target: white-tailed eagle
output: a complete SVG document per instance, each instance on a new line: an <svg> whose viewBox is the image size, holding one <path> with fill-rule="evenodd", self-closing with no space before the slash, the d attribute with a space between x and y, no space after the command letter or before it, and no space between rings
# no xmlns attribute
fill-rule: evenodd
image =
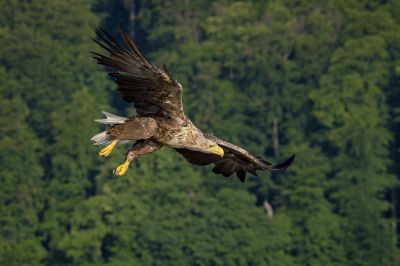
<svg viewBox="0 0 400 266"><path fill-rule="evenodd" d="M99 45L109 52L108 56L93 52L98 63L114 69L109 75L114 78L118 86L118 91L123 100L134 104L136 115L130 118L126 118L103 112L107 118L95 120L98 122L109 125L107 130L96 135L92 139L95 145L105 145L98 155L103 156L108 156L116 145L128 141L135 141L131 149L127 152L126 161L115 169L114 173L119 176L125 174L131 161L140 156L154 152L164 146L172 148L185 157L191 164L202 165L214 164L213 172L227 177L235 173L243 183L247 172L256 175L256 170L269 171L279 171L287 169L294 160L294 155L285 161L274 166L270 163L258 157L252 155L244 149L220 139L209 133L204 133L195 126L186 116L183 111L182 94L183 90L182 86L169 72L165 66L159 68L154 65L143 55L130 37L121 29L125 45L121 45L108 33L104 29L97 30L98 40L95 40Z"/></svg>

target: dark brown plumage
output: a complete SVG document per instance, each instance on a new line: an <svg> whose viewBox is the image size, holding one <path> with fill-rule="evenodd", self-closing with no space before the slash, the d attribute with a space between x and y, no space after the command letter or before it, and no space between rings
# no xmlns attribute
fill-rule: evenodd
<svg viewBox="0 0 400 266"><path fill-rule="evenodd" d="M127 170L130 162L137 157L153 152L164 146L173 148L187 159L191 164L202 165L214 164L213 172L225 176L235 174L244 183L247 172L256 175L256 170L269 171L281 171L290 166L294 159L294 155L282 163L274 166L262 159L254 156L242 148L222 140L211 134L204 134L186 117L183 111L182 96L182 86L168 71L164 65L162 69L156 67L143 55L127 33L122 30L122 35L126 46L122 46L109 34L101 28L97 33L99 41L95 40L99 45L109 52L111 56L107 56L97 53L93 53L98 63L116 69L109 74L114 78L118 86L118 91L124 101L133 102L137 115L130 118L121 117L105 112L106 118L95 121L111 126L106 130L92 138L96 145L108 145L100 151L100 156L108 156L116 144L131 141L136 141L127 154L125 163L119 166L114 172L118 175L123 175Z"/></svg>
<svg viewBox="0 0 400 266"><path fill-rule="evenodd" d="M255 157L242 148L222 140L209 133L203 134L208 138L213 140L224 149L224 155L222 158L217 155L211 155L188 149L176 149L176 151L184 156L188 162L198 165L203 165L214 164L213 172L217 174L221 174L226 177L230 176L235 173L238 178L243 182L245 181L246 173L248 172L256 176L257 176L256 170L273 171L281 171L288 168L296 157L293 155L285 161L274 166L270 163L260 158Z"/></svg>
<svg viewBox="0 0 400 266"><path fill-rule="evenodd" d="M93 52L96 56L99 63L119 70L108 74L115 79L118 86L118 92L125 101L134 103L136 111L139 116L152 116L173 117L183 115L182 94L182 87L171 75L164 66L162 70L150 63L144 55L143 56L135 44L129 37L126 32L122 31L122 35L128 47L125 48L117 44L114 38L104 30L100 29L96 34L102 42L95 40L95 42L112 54L110 57Z"/></svg>

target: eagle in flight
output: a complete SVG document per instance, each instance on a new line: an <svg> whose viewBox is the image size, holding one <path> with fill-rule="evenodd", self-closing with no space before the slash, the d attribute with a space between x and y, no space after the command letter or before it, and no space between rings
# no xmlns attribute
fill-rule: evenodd
<svg viewBox="0 0 400 266"><path fill-rule="evenodd" d="M279 171L287 169L294 160L294 155L282 162L274 166L270 163L260 158L252 155L244 149L218 138L211 133L204 133L195 126L186 116L183 110L182 96L183 90L182 86L164 66L159 68L152 64L141 52L137 46L121 27L121 33L126 45L121 45L102 28L96 31L98 39L93 40L108 52L108 56L93 52L95 58L99 64L115 69L109 75L114 78L118 86L118 91L123 100L133 104L137 114L129 118L122 117L103 111L106 118L94 120L109 126L107 130L92 137L93 144L106 146L99 152L99 156L108 156L116 145L132 141L136 141L127 153L125 162L114 170L114 174L118 176L124 175L128 169L130 162L136 158L156 151L165 146L175 149L180 154L186 158L188 162L197 165L203 165L214 164L213 172L227 177L235 174L244 183L247 171L255 176L257 170L270 171Z"/></svg>

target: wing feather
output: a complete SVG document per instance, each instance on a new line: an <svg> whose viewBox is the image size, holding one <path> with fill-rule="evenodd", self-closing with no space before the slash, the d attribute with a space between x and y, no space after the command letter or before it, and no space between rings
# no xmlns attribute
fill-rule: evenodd
<svg viewBox="0 0 400 266"><path fill-rule="evenodd" d="M221 174L226 177L230 176L235 173L241 182L245 182L246 172L257 175L257 170L268 171L274 172L275 171L282 171L288 168L292 163L294 161L295 155L293 155L286 160L274 166L268 162L259 157L256 157L252 155L244 149L240 147L222 140L211 134L204 134L205 137L212 140L224 149L224 157L222 158L216 155L188 149L174 149L179 153L185 157L190 163L198 165L204 165L213 164L215 165L212 171L217 174Z"/></svg>
<svg viewBox="0 0 400 266"><path fill-rule="evenodd" d="M182 99L182 87L180 83L176 81L164 65L162 69L158 68L147 59L134 42L121 27L121 33L126 46L120 45L108 32L101 28L96 31L99 40L93 40L111 54L108 56L94 52L92 52L99 64L116 69L108 75L114 78L118 86L118 92L123 99L128 102L133 102L139 116L153 116L184 117Z"/></svg>

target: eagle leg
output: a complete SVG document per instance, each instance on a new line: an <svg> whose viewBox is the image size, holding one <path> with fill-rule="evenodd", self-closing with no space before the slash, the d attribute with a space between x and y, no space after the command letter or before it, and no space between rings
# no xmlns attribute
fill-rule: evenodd
<svg viewBox="0 0 400 266"><path fill-rule="evenodd" d="M102 149L101 150L99 153L99 155L103 157L107 157L112 151L118 142L118 140L113 140L111 143Z"/></svg>
<svg viewBox="0 0 400 266"><path fill-rule="evenodd" d="M120 176L124 175L127 171L129 167L130 162L134 160L136 158L143 155L151 153L161 148L163 146L159 143L151 140L143 140L145 141L140 141L136 142L133 146L127 153L125 162L117 167L114 171L115 176Z"/></svg>

